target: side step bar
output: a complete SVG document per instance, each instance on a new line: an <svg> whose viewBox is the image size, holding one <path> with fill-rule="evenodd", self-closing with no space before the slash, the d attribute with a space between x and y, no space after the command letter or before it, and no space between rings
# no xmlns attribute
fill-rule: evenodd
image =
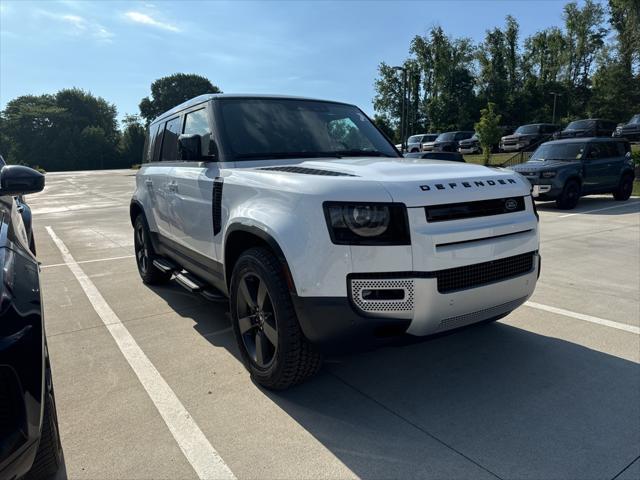
<svg viewBox="0 0 640 480"><path fill-rule="evenodd" d="M170 272L174 274L174 280L185 289L193 293L199 293L206 299L213 302L227 302L227 297L219 291L208 286L187 272L182 270L180 267L169 260L164 258L157 258L152 261L154 266L163 272Z"/></svg>

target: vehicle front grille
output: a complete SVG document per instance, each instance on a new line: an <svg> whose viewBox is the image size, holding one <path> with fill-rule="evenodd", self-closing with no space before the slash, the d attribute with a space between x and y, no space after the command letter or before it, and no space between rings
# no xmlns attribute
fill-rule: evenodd
<svg viewBox="0 0 640 480"><path fill-rule="evenodd" d="M425 207L426 216L428 222L435 222L487 216L517 212L525 209L524 197L513 197L509 198L503 198L460 203L429 206Z"/></svg>
<svg viewBox="0 0 640 480"><path fill-rule="evenodd" d="M492 261L467 266L448 269L435 272L436 279L439 293L449 293L454 291L472 288L508 279L531 272L534 267L534 262L535 252L528 253L514 256Z"/></svg>

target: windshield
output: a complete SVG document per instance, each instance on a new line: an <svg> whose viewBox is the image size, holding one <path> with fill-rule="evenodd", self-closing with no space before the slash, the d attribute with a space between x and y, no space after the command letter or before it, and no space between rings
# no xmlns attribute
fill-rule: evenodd
<svg viewBox="0 0 640 480"><path fill-rule="evenodd" d="M593 120L578 120L580 121L575 121L570 123L566 128L566 130L581 130L590 128L594 125L595 121Z"/></svg>
<svg viewBox="0 0 640 480"><path fill-rule="evenodd" d="M640 124L640 114L636 115L634 115L629 122L631 124Z"/></svg>
<svg viewBox="0 0 640 480"><path fill-rule="evenodd" d="M535 161L556 160L569 161L573 161L582 159L586 147L586 143L566 143L562 144L545 144L540 146L533 154L530 160Z"/></svg>
<svg viewBox="0 0 640 480"><path fill-rule="evenodd" d="M539 125L526 125L518 127L515 133L520 134L534 134L538 133L539 129Z"/></svg>
<svg viewBox="0 0 640 480"><path fill-rule="evenodd" d="M446 141L450 141L454 140L456 132L447 132L439 135L436 139L437 142Z"/></svg>
<svg viewBox="0 0 640 480"><path fill-rule="evenodd" d="M237 160L276 158L297 158L356 156L379 156L398 157L393 147L361 111L353 106L320 101L274 98L228 98L220 100L221 127L225 151Z"/></svg>

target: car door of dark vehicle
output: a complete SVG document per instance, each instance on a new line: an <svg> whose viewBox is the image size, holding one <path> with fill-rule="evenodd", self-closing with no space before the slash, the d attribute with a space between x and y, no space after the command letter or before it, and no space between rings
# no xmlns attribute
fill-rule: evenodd
<svg viewBox="0 0 640 480"><path fill-rule="evenodd" d="M605 191L614 187L617 182L617 177L614 173L615 167L615 155L617 152L616 144L612 142L604 142L600 143L590 143L585 160L583 160L584 172L583 193L593 193L601 191Z"/></svg>

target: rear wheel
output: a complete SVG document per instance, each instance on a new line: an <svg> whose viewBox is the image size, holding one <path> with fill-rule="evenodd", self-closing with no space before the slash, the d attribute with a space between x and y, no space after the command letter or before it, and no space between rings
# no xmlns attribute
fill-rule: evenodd
<svg viewBox="0 0 640 480"><path fill-rule="evenodd" d="M556 201L557 207L561 209L572 209L576 207L580 197L580 186L578 182L574 180L569 180L565 185L562 192L560 196Z"/></svg>
<svg viewBox="0 0 640 480"><path fill-rule="evenodd" d="M299 383L316 373L321 368L322 357L305 337L300 328L283 274L281 264L269 250L262 248L250 248L239 258L233 270L230 292L230 308L235 336L245 365L254 380L259 384L269 389L282 390Z"/></svg>
<svg viewBox="0 0 640 480"><path fill-rule="evenodd" d="M149 285L165 283L171 278L171 272L164 272L153 265L153 260L155 256L151 242L148 228L144 216L141 214L136 217L134 224L134 250L139 273L144 283Z"/></svg>
<svg viewBox="0 0 640 480"><path fill-rule="evenodd" d="M618 187L613 193L614 199L617 201L625 201L629 199L631 195L633 188L633 176L629 174L625 174L622 178Z"/></svg>

